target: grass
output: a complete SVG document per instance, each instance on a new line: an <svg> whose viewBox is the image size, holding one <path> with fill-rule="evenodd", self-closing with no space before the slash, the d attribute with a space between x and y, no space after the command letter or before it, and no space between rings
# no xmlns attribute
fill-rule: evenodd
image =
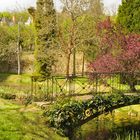
<svg viewBox="0 0 140 140"><path fill-rule="evenodd" d="M0 73L0 83L5 83L9 84L7 83L12 84L27 84L31 83L31 80L30 75L26 74L17 75L17 74L4 73Z"/></svg>
<svg viewBox="0 0 140 140"><path fill-rule="evenodd" d="M30 93L31 91L31 80L30 75L25 74L19 75L14 74L0 73L0 97L5 96L2 94L10 94L14 95L13 94L17 96L23 96Z"/></svg>
<svg viewBox="0 0 140 140"><path fill-rule="evenodd" d="M139 140L140 138L139 133L137 132L132 131L130 134L130 132L126 132L125 131L124 136L116 134L116 140ZM110 138L110 140L111 140L111 139Z"/></svg>
<svg viewBox="0 0 140 140"><path fill-rule="evenodd" d="M66 140L66 138L61 137L58 135L45 124L45 118L43 118L42 113L42 111L38 108L32 105L25 107L26 106L16 104L11 101L2 99L0 99L0 125L0 140Z"/></svg>

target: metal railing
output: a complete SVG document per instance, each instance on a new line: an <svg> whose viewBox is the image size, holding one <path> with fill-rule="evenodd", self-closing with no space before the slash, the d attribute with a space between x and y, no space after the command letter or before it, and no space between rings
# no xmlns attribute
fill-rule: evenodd
<svg viewBox="0 0 140 140"><path fill-rule="evenodd" d="M47 98L52 97L56 97L62 95L80 95L89 94L106 93L110 93L119 91L127 93L140 92L140 73L118 72L116 73L101 73L95 72L97 73L87 73L83 76L79 75L75 76L53 76L44 78L36 76L32 76L31 93L34 95L41 95L39 96L45 95L46 97ZM132 91L132 88L135 88L135 90L133 89Z"/></svg>

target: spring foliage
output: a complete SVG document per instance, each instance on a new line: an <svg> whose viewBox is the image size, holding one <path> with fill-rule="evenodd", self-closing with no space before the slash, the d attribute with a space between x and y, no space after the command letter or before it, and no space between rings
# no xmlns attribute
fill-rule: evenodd
<svg viewBox="0 0 140 140"><path fill-rule="evenodd" d="M112 22L111 22L110 18L108 18L104 21L99 23L98 28L98 35L99 35L101 39L99 47L100 49L100 51L95 61L94 61L90 63L90 67L92 71L105 72L116 72L120 71L129 72L138 72L140 69L140 35L131 33L132 34L125 34L120 26Z"/></svg>
<svg viewBox="0 0 140 140"><path fill-rule="evenodd" d="M35 24L37 32L37 44L35 53L36 61L36 71L42 75L49 75L51 74L52 66L54 63L54 58L51 50L52 50L55 45L56 29L56 13L54 8L53 1L52 0L48 0L42 1L43 0L38 0L37 2L37 6L35 18Z"/></svg>
<svg viewBox="0 0 140 140"><path fill-rule="evenodd" d="M81 102L67 99L60 102L57 102L49 111L47 110L45 114L46 115L48 116L48 120L51 126L59 130L66 136L70 137L71 133L78 127L82 125L88 121L94 118L103 113L111 111L116 108L123 106L140 103L140 98L135 96L127 96L123 94L119 93L120 94L113 94L106 96L97 95L92 98L92 99L85 101Z"/></svg>
<svg viewBox="0 0 140 140"><path fill-rule="evenodd" d="M119 23L129 32L131 32L140 33L140 23L139 25L140 17L140 1L138 0L123 0L122 3L123 4L119 6L118 15L117 19L118 23Z"/></svg>

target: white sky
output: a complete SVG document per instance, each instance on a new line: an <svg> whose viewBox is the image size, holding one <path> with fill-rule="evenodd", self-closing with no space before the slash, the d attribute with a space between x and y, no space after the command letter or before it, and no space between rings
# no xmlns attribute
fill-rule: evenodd
<svg viewBox="0 0 140 140"><path fill-rule="evenodd" d="M26 8L30 6L35 6L36 0L0 0L0 11L15 10L17 9ZM113 7L115 11L116 10L118 6L121 2L121 0L103 0L104 4L107 9L110 9L111 6L111 10ZM61 9L59 8L61 7L60 0L54 0L55 4L55 6L57 9Z"/></svg>

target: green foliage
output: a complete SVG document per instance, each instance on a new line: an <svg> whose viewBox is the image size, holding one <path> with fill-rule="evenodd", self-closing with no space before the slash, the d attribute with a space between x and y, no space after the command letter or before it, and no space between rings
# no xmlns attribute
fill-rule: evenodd
<svg viewBox="0 0 140 140"><path fill-rule="evenodd" d="M27 26L24 24L27 20L29 18L29 14L25 11L21 12L4 12L0 13L0 17L5 18L6 18L6 23L8 24L4 24L0 25L0 62L3 67L4 65L4 70L1 71L4 72L9 72L9 71L11 68L15 70L16 70L17 64L17 46L18 36L20 36L19 39L19 40L22 50L28 51L29 50L33 51L35 43L35 30L33 26L34 25ZM19 22L19 26L20 30L18 35L18 26L17 23ZM14 15L15 17L15 23L12 18Z"/></svg>
<svg viewBox="0 0 140 140"><path fill-rule="evenodd" d="M56 28L56 15L54 7L53 2L52 0L48 0L42 1L43 0L38 0L37 2L37 6L35 18L35 24L37 32L37 44L35 52L36 64L36 71L42 75L47 76L51 74L52 70L52 65L53 65L55 61L54 56L54 52L50 51L54 49L56 45L55 46Z"/></svg>
<svg viewBox="0 0 140 140"><path fill-rule="evenodd" d="M68 132L70 131L68 130L73 131L73 128L74 130L76 124L78 124L79 120L81 120L84 116L84 114L82 114L84 111L84 106L80 102L68 99L66 99L58 101L55 105L53 105L49 112L47 111L43 114L46 115L50 118L48 118L51 125L52 126L60 130L61 133L66 135L67 136L68 136L70 132Z"/></svg>
<svg viewBox="0 0 140 140"><path fill-rule="evenodd" d="M0 18L7 18L9 21L12 17L12 16L9 12L0 12Z"/></svg>
<svg viewBox="0 0 140 140"><path fill-rule="evenodd" d="M20 40L22 48L24 51L33 51L34 50L35 42L36 35L34 34L36 34L35 29L33 25L26 26L22 24L21 26L20 24Z"/></svg>
<svg viewBox="0 0 140 140"><path fill-rule="evenodd" d="M14 41L15 41L15 39L13 35L13 32L6 26L0 26L0 63L5 63L9 64L13 62L14 60L15 62L15 57L12 56L15 56L16 52L16 45ZM11 59L12 58L14 59Z"/></svg>
<svg viewBox="0 0 140 140"><path fill-rule="evenodd" d="M97 35L96 34L96 29L95 31L96 23L97 22L100 20L98 16L98 19L95 19L95 17L89 14L84 14L83 16L79 18L78 24L78 28L80 35L79 33L78 39L79 37L79 43L81 40L81 44L79 46L78 50L82 51L83 53L84 51L85 58L87 61L91 61L93 58L94 60L98 51L99 39Z"/></svg>
<svg viewBox="0 0 140 140"><path fill-rule="evenodd" d="M98 116L99 115L104 113L102 112L107 112L111 111L116 108L123 106L132 105L130 104L140 103L140 97L130 96L126 96L122 94L119 94L116 93L106 96L97 95L93 97L94 98L87 101L80 102L72 100L63 100L62 102L58 102L54 105L52 107L48 112L48 109L45 113L45 114L48 118L48 120L51 126L56 128L60 130L64 135L70 137L72 132L79 126L86 122L86 120L89 121L88 119L90 116L93 120L93 118Z"/></svg>
<svg viewBox="0 0 140 140"><path fill-rule="evenodd" d="M13 21L15 25L16 24L19 22L24 22L25 23L28 19L30 16L28 12L26 11L20 11L22 12L16 11L12 11L14 12L0 12L0 19L4 18L6 23L8 24L6 25L10 25Z"/></svg>
<svg viewBox="0 0 140 140"><path fill-rule="evenodd" d="M119 6L117 21L119 23L128 31L131 32L140 33L140 22L139 24L140 18L139 14L140 12L140 1L138 0L123 0L122 5Z"/></svg>
<svg viewBox="0 0 140 140"><path fill-rule="evenodd" d="M22 11L20 12L16 11L12 13L11 14L15 16L15 19L16 23L20 22L24 22L25 23L28 19L30 16L28 12L26 11Z"/></svg>

